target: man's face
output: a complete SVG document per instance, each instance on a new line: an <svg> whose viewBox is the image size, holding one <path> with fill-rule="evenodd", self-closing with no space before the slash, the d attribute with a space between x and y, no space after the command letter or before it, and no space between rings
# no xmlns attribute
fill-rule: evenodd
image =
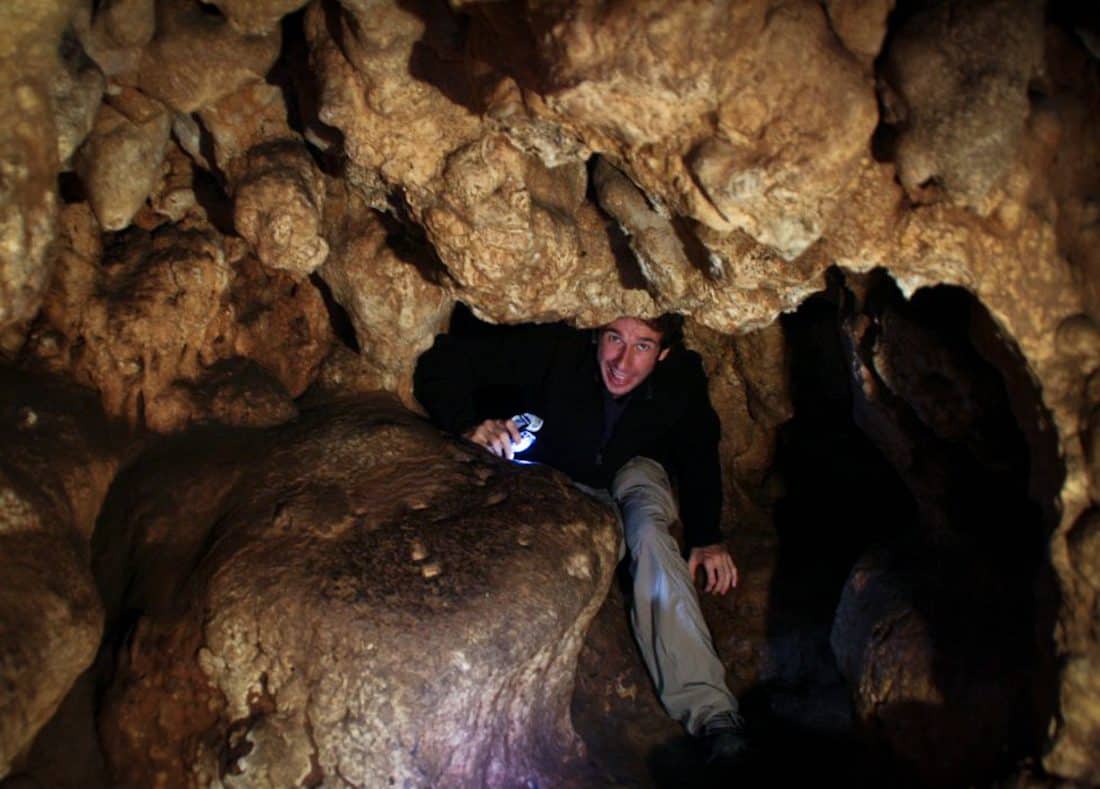
<svg viewBox="0 0 1100 789"><path fill-rule="evenodd" d="M601 376L605 386L613 396L620 397L632 391L647 378L659 362L667 356L669 349L660 348L661 333L635 318L622 317L600 329L597 357Z"/></svg>

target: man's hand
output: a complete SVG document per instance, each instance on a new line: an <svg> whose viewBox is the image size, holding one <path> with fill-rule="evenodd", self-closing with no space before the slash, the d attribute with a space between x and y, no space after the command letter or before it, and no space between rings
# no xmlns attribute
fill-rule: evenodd
<svg viewBox="0 0 1100 789"><path fill-rule="evenodd" d="M691 550L688 563L689 573L694 582L696 570L701 567L704 569L706 579L705 592L723 595L738 584L738 571L726 546L720 543L707 546L697 547Z"/></svg>
<svg viewBox="0 0 1100 789"><path fill-rule="evenodd" d="M520 431L512 419L489 419L463 433L463 437L487 449L495 455L509 459L513 459L513 442L520 441Z"/></svg>

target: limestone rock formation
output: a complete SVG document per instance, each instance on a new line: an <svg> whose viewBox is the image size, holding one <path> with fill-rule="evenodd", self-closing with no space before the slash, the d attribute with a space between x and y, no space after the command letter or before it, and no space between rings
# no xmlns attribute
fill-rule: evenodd
<svg viewBox="0 0 1100 789"><path fill-rule="evenodd" d="M858 65L837 44L821 6L809 2L776 6L767 2L740 4L735 9L654 2L608 8L596 2L582 4L548 3L535 18L533 34L539 53L550 66L543 76L546 106L554 120L615 162L660 205L725 233L738 229L791 260L813 243L829 224L830 206L853 180L862 149L852 141L866 138L876 122L871 88Z"/></svg>
<svg viewBox="0 0 1100 789"><path fill-rule="evenodd" d="M119 436L112 437L93 393L79 391L69 383L5 369L0 372L0 485L0 624L0 666L4 672L0 688L0 775L6 775L59 705L75 680L92 663L102 635L103 610L91 571L89 546L97 514L121 457Z"/></svg>
<svg viewBox="0 0 1100 789"><path fill-rule="evenodd" d="M385 387L407 399L412 361L456 300L491 322L563 320L590 327L624 314L683 313L690 318L726 428L722 457L730 479L727 524L776 500L775 437L789 410L785 338L776 321L825 287L832 265L846 277L881 269L907 298L944 283L965 289L988 310L993 330L1019 352L1018 387L1007 381L1015 418L1036 456L1027 486L1051 527L1043 548L1058 590L1049 661L1061 670L1042 765L1063 780L1100 781L1094 682L1100 655L1090 554L1098 490L1100 270L1100 138L1094 118L1100 95L1096 29L1073 5L1011 0L895 4L892 0L759 0L722 4L670 0L491 3L468 0L276 0L18 0L0 11L0 355L95 386L110 413L164 432L207 421L262 426L292 418L331 346L331 320L349 347L332 354L315 392ZM858 371L898 402L881 402L882 438L901 414L949 432L981 411L931 398L933 363L917 375L888 354L863 358ZM949 357L930 352L950 373L949 399L971 398ZM910 488L934 489L952 475L922 471L910 474Z"/></svg>
<svg viewBox="0 0 1100 789"><path fill-rule="evenodd" d="M230 21L234 28L246 34L265 34L275 29L282 18L306 5L308 0L248 0L202 0L219 8Z"/></svg>
<svg viewBox="0 0 1100 789"><path fill-rule="evenodd" d="M621 315L653 315L660 312L644 290L622 288L618 264L608 244L604 222L592 205L580 202L584 181L574 168L563 166L550 170L537 159L517 149L504 135L492 134L455 152L446 162L441 192L423 211L425 230L457 285L456 296L469 301L477 314L494 322L515 322L525 317L541 321L559 320L574 314L582 322L598 325Z"/></svg>
<svg viewBox="0 0 1100 789"><path fill-rule="evenodd" d="M879 53L887 30L887 18L894 9L895 4L894 0L826 0L825 7L828 13L830 24L834 31L849 51L856 55L869 66Z"/></svg>
<svg viewBox="0 0 1100 789"><path fill-rule="evenodd" d="M142 422L161 430L176 429L207 412L199 406L195 415L180 407L179 396L159 397L181 380L194 381L218 361L238 357L251 359L272 373L293 396L305 390L328 349L330 334L327 314L317 290L261 268L238 240L225 238L207 225L165 224L150 232L134 227L111 239L111 245L104 249L86 204L75 204L65 209L64 230L67 241L59 260L59 271L26 351L31 360L58 372L64 371L100 392L106 412L134 423Z"/></svg>
<svg viewBox="0 0 1100 789"><path fill-rule="evenodd" d="M258 146L249 150L241 167L243 174L233 187L235 200L234 218L237 230L250 244L256 255L269 268L288 272L297 279L302 279L318 268L328 255L329 245L322 235L321 220L325 195L324 181L303 144L287 141Z"/></svg>
<svg viewBox="0 0 1100 789"><path fill-rule="evenodd" d="M110 77L131 78L138 67L143 49L152 39L156 31L156 0L107 0L96 5L94 15L90 7L76 17L74 25L82 47L103 72Z"/></svg>
<svg viewBox="0 0 1100 789"><path fill-rule="evenodd" d="M0 180L0 333L33 316L51 270L48 252L56 231L56 175L59 169L58 127L50 87L65 76L57 51L61 35L72 14L76 3L63 0L24 4L5 11L0 41L0 115L6 120L0 127L0 165L5 176ZM11 339L0 343L10 351Z"/></svg>
<svg viewBox="0 0 1100 789"><path fill-rule="evenodd" d="M121 230L129 226L155 185L168 145L172 119L165 107L134 90L124 90L101 105L92 131L77 156L76 169L101 228L107 231Z"/></svg>
<svg viewBox="0 0 1100 789"><path fill-rule="evenodd" d="M236 31L224 17L204 13L201 4L185 0L167 0L156 3L156 32L151 41L141 51L141 58L136 71L138 87L147 95L165 104L178 113L189 114L215 102L245 85L262 79L278 56L281 38L277 30L265 35L250 35Z"/></svg>
<svg viewBox="0 0 1100 789"><path fill-rule="evenodd" d="M936 198L935 191L942 188L947 197L984 212L986 198L1011 169L1029 112L1028 83L1038 73L1042 59L1042 4L1031 0L984 0L980 2L942 3L921 11L907 23L887 52L887 76L901 97L897 118L887 118L905 127L898 137L896 156L899 178L913 201L923 202ZM998 41L997 47L987 46L989 41Z"/></svg>
<svg viewBox="0 0 1100 789"><path fill-rule="evenodd" d="M64 167L93 127L105 86L105 81L102 72L83 50L74 34L68 31L62 39L60 50L63 67L54 76L54 81L51 87L58 138L58 160Z"/></svg>
<svg viewBox="0 0 1100 789"><path fill-rule="evenodd" d="M101 727L117 779L123 784L282 786L334 781L360 786L556 784L575 776L578 743L568 719L569 697L583 634L607 592L619 540L612 513L550 470L512 465L468 444L451 441L385 399L318 408L287 428L180 439L156 450L156 460L135 467L106 509L110 534L130 536L130 545L101 543L101 569L118 550L137 557L125 603L145 610L123 659ZM165 693L173 698L171 713L163 714Z"/></svg>
<svg viewBox="0 0 1100 789"><path fill-rule="evenodd" d="M442 285L438 262L411 245L394 247L390 232L378 215L352 193L330 196L327 220L328 234L334 249L318 274L331 289L333 298L347 311L359 346L363 369L355 378L354 389L380 389L396 393L408 407L416 407L411 388L412 376L418 356L430 347L436 334L445 330L454 302Z"/></svg>

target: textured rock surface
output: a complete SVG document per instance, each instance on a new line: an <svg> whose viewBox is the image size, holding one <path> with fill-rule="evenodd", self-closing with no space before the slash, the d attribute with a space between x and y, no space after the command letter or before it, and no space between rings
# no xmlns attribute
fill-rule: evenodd
<svg viewBox="0 0 1100 789"><path fill-rule="evenodd" d="M0 606L0 776L6 775L62 701L74 681L93 660L102 634L103 610L91 572L89 546L98 510L119 462L118 440L109 438L107 426L93 394L79 391L65 382L0 369L0 444L4 448L0 464Z"/></svg>
<svg viewBox="0 0 1100 789"><path fill-rule="evenodd" d="M308 0L236 0L202 0L218 7L236 29L249 34L263 34L274 30L283 16L293 12L306 5Z"/></svg>
<svg viewBox="0 0 1100 789"><path fill-rule="evenodd" d="M1028 86L1042 65L1042 4L1029 0L982 0L978 2L946 2L916 15L901 31L888 52L886 74L903 99L896 122L905 125L897 142L898 177L911 198L921 203L936 198L940 188L948 197L982 211L986 197L1009 173L1029 114ZM1000 42L992 48L986 42Z"/></svg>
<svg viewBox="0 0 1100 789"><path fill-rule="evenodd" d="M101 105L90 135L78 154L75 168L80 177L89 201L103 230L115 231L127 228L155 186L168 144L171 127L171 118L165 107L133 90L126 90Z"/></svg>
<svg viewBox="0 0 1100 789"><path fill-rule="evenodd" d="M0 36L0 114L5 120L0 127L0 258L0 331L32 317L50 273L49 247L56 231L56 177L59 167L58 135L50 88L51 83L64 78L63 66L57 55L57 45L76 4L62 0L38 3L20 2L4 10Z"/></svg>
<svg viewBox="0 0 1100 789"><path fill-rule="evenodd" d="M338 781L365 786L556 784L575 775L578 744L569 722L568 707L577 653L610 581L618 539L612 514L552 471L508 465L471 446L448 441L386 399L310 412L294 426L261 433L181 438L126 478L125 494L106 508L114 535L131 534L135 576L124 604L146 609L128 648L101 727L117 780L124 784L281 786ZM173 697L172 712L160 715L165 692ZM195 464L196 451L214 461Z"/></svg>
<svg viewBox="0 0 1100 789"><path fill-rule="evenodd" d="M581 4L545 3L532 25L538 53L549 66L544 74L547 116L617 163L659 204L723 232L739 229L788 258L796 257L820 235L827 223L829 205L853 178L863 147L851 141L867 137L876 122L870 86L857 64L836 44L821 6L809 2L777 6L766 2L740 4L736 9L655 2L609 7L595 2Z"/></svg>
<svg viewBox="0 0 1100 789"><path fill-rule="evenodd" d="M324 180L303 145L292 140L254 147L246 154L244 163L240 165L241 177L234 185L234 219L237 230L249 243L261 261L270 268L286 271L299 280L318 268L328 255L329 244L321 235L321 216L324 204L325 190Z"/></svg>
<svg viewBox="0 0 1100 789"><path fill-rule="evenodd" d="M200 3L183 0L167 0L156 4L156 34L142 52L137 71L138 85L145 94L184 114L194 112L233 92L244 85L262 79L277 58L281 41L278 30L266 35L250 35L237 32L223 16L204 13Z"/></svg>
<svg viewBox="0 0 1100 789"><path fill-rule="evenodd" d="M453 300L441 285L438 260L427 257L427 251L410 245L396 246L382 219L355 194L334 194L326 220L333 250L319 274L331 289L333 298L347 311L359 346L362 368L354 379L354 390L379 389L395 392L408 407L417 407L411 388L412 375L418 356L430 347L437 333L445 330L453 307Z"/></svg>
<svg viewBox="0 0 1100 789"><path fill-rule="evenodd" d="M175 429L211 413L199 404L192 415L175 383L200 379L205 368L235 356L250 359L271 373L292 396L305 390L328 349L331 328L320 294L307 283L295 283L281 274L268 272L249 256L238 239L225 238L207 225L165 224L150 232L132 228L110 239L110 246L104 250L86 204L75 204L65 209L63 223L66 244L60 256L58 275L47 298L42 317L28 343L27 355L33 362L69 374L100 392L107 413L162 430Z"/></svg>

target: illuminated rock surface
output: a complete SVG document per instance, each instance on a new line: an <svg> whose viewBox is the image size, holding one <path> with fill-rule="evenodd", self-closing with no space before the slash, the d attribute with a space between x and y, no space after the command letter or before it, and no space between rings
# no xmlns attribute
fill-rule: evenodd
<svg viewBox="0 0 1100 789"><path fill-rule="evenodd" d="M99 570L111 568L116 550L134 556L129 576L111 574L109 603L145 611L126 649L101 723L107 754L120 781L126 784L288 786L311 781L342 781L356 786L554 784L578 780L580 749L568 718L569 697L583 634L607 592L618 540L612 513L547 469L516 466L441 436L390 401L376 399L308 411L295 425L266 432L189 437L160 447L123 477L126 485L106 506L107 529L131 542L101 546Z"/></svg>

